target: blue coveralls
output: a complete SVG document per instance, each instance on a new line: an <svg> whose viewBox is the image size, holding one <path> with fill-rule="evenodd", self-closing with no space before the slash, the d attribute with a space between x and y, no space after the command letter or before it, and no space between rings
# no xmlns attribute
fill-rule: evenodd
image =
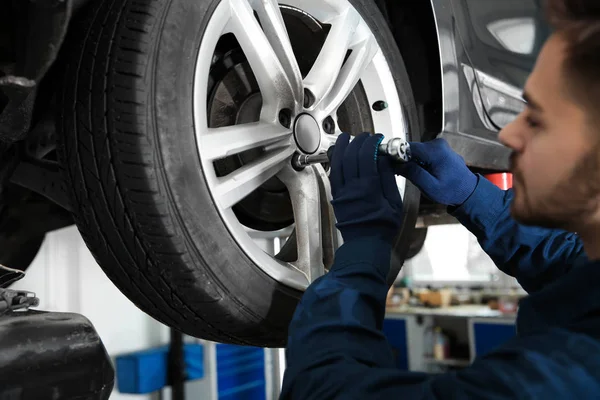
<svg viewBox="0 0 600 400"><path fill-rule="evenodd" d="M281 399L475 399L600 399L600 262L590 262L585 255L581 241L575 234L520 225L510 215L511 191L502 191L480 176L476 190L462 206L451 212L477 237L483 248L501 270L515 277L529 294L521 303L517 318L517 336L493 352L478 359L469 368L438 375L402 371L395 368L391 349L381 330L388 288L385 279L390 259L391 246L371 237L344 244L337 252L334 264L330 272L317 280L308 288L295 312L290 328L286 352L287 362Z"/></svg>

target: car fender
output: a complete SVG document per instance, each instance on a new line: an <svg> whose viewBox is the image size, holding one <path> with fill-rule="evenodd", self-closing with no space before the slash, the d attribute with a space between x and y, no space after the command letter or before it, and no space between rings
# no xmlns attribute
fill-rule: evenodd
<svg viewBox="0 0 600 400"><path fill-rule="evenodd" d="M431 0L435 23L438 42L441 69L442 129L437 136L445 138L456 152L461 155L469 166L489 170L508 170L510 150L498 142L498 130L489 117L484 107L470 59L463 42L460 29L462 13L456 11L454 0Z"/></svg>

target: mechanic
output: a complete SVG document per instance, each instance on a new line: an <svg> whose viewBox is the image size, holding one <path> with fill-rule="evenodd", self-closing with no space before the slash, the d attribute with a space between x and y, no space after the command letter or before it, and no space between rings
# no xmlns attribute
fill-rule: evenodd
<svg viewBox="0 0 600 400"><path fill-rule="evenodd" d="M332 203L345 244L338 249L331 271L311 284L297 308L289 328L287 363L281 399L403 399L476 398L579 399L600 398L600 115L596 109L600 104L600 2L596 0L550 0L548 6L555 31L546 43L525 86L526 110L499 134L502 142L513 150L512 165L514 188L505 192L469 170L460 156L442 139L412 144L413 157L422 162L396 167L385 157L377 158L374 151L382 136L362 134L350 142L347 133L339 136L331 162ZM396 370L390 347L381 330L384 316L391 248L401 223L402 203L395 181L395 172L409 178L430 199L449 206L449 211L478 238L479 242L501 270L517 278L529 295L521 301L517 319L517 337L462 370L438 375Z"/></svg>

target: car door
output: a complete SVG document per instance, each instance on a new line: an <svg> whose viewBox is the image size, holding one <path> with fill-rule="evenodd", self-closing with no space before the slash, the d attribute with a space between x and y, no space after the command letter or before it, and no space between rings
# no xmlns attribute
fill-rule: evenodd
<svg viewBox="0 0 600 400"><path fill-rule="evenodd" d="M493 125L499 130L510 122L523 110L522 91L528 76L533 68L538 54L545 41L552 32L545 19L542 0L452 0L458 32L471 65L463 65L463 72L467 80L476 82L476 89L481 100L481 110Z"/></svg>

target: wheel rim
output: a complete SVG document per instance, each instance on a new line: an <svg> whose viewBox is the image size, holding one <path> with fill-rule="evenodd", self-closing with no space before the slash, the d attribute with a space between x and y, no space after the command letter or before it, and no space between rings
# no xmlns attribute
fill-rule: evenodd
<svg viewBox="0 0 600 400"><path fill-rule="evenodd" d="M295 152L325 151L336 140L341 120L340 113L349 97L360 86L368 105L383 100L388 106L382 111L370 111L373 131L386 133L386 138L397 137L406 139L407 124L390 67L368 25L348 0L290 0L280 7L275 0L223 0L215 9L208 23L198 52L194 85L194 120L198 149L204 175L213 200L226 226L241 248L266 274L283 284L303 291L312 280L324 273L333 260L334 251L341 243L341 237L335 227L328 176L322 165L310 166L301 171L293 170L290 160ZM279 183L285 186L293 214L293 221L282 218L275 223L265 224L273 237L283 236L282 225L293 225L297 259L284 261L262 250L253 238L253 226L242 217L239 205L261 191L274 188L281 193ZM235 37L254 76L241 85L249 89L255 82L260 92L259 116L249 117L257 108L255 95L250 94L234 109L222 108L223 117L213 118L213 104L241 96L236 92L221 96L215 88L215 74L218 45L231 35ZM298 62L291 45L292 27L285 25L282 14L294 13L313 20L317 24L327 24L329 29L316 59L307 73L301 74L302 53ZM240 164L222 172L223 161L235 156ZM235 115L235 124L215 126L215 121ZM406 181L399 176L396 181L403 196ZM242 158L249 153L254 153L247 161ZM224 77L219 85L226 85Z"/></svg>

